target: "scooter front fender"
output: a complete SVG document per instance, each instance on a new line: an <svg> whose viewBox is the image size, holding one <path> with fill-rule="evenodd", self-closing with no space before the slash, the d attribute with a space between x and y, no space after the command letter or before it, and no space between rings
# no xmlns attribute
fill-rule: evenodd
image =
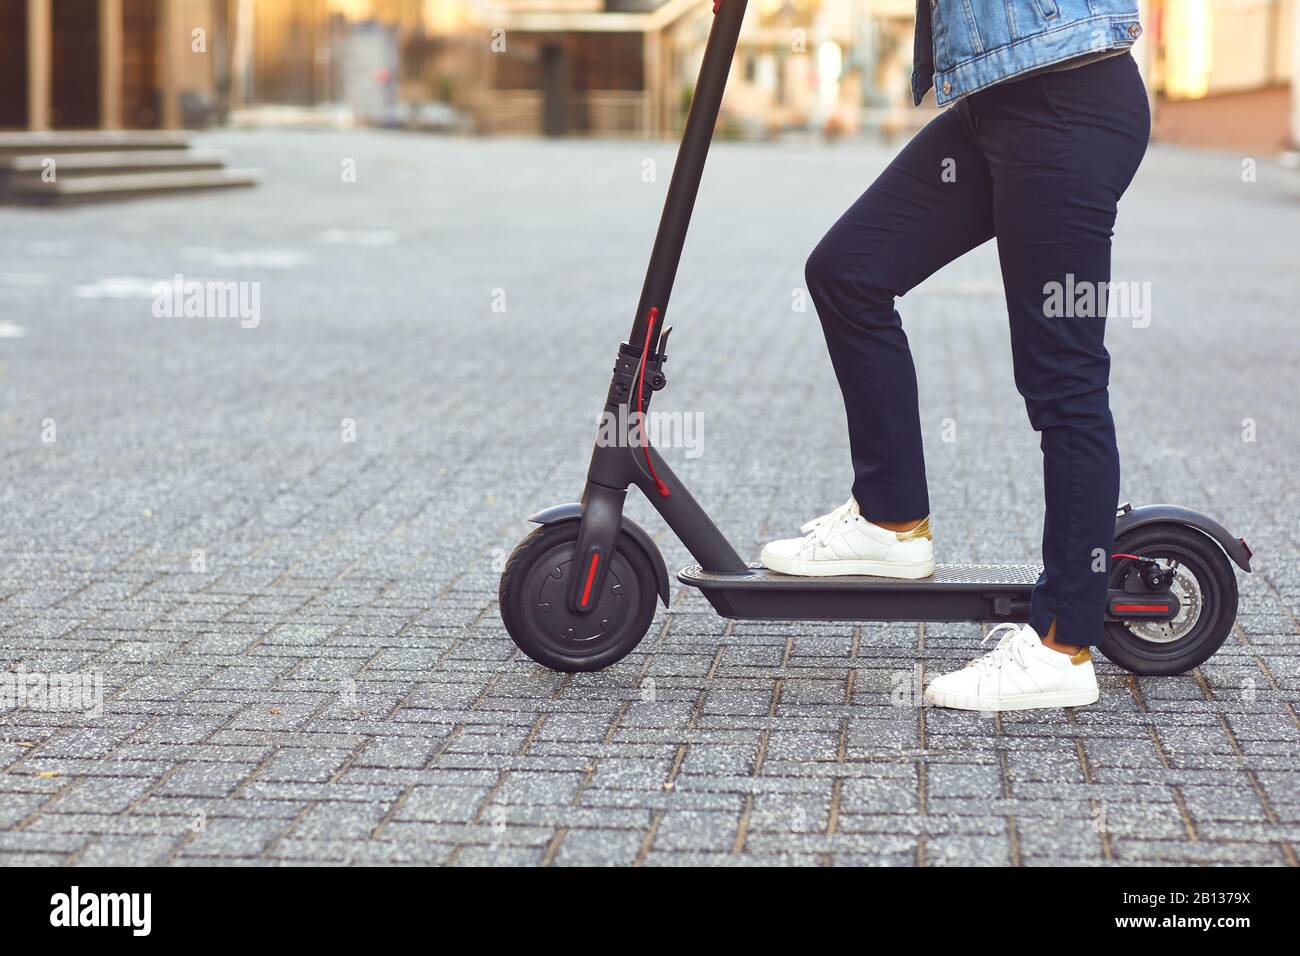
<svg viewBox="0 0 1300 956"><path fill-rule="evenodd" d="M1178 506L1165 504L1155 504L1122 510L1117 517L1115 533L1117 538L1124 533L1146 525L1161 523L1181 524L1195 529L1205 534L1220 545L1228 556L1244 571L1250 572L1251 553L1243 538L1234 538L1219 522L1192 510Z"/></svg>
<svg viewBox="0 0 1300 956"><path fill-rule="evenodd" d="M645 553L650 560L655 572L659 596L665 607L669 606L669 573L661 553L647 532L624 515L621 520L621 531L627 533ZM553 506L533 514L528 520L534 523L549 525L563 522L580 520L582 516L582 505L579 501Z"/></svg>

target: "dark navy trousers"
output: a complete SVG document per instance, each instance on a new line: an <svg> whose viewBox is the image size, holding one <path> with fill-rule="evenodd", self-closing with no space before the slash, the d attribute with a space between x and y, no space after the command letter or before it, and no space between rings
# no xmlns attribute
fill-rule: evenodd
<svg viewBox="0 0 1300 956"><path fill-rule="evenodd" d="M996 237L1009 321L1015 380L1033 428L1041 434L1046 510L1042 540L1044 570L1033 593L1030 622L1041 636L1056 619L1058 641L1079 646L1100 644L1119 485L1119 457L1108 399L1109 355L1103 343L1112 231L1118 201L1134 175L1148 145L1150 118L1146 93L1133 58L1127 53L1068 70L1035 74L974 93L930 122L826 234L807 261L806 276L845 402L854 472L853 494L868 519L899 521L926 516L929 510L914 366L895 301L945 264Z"/></svg>

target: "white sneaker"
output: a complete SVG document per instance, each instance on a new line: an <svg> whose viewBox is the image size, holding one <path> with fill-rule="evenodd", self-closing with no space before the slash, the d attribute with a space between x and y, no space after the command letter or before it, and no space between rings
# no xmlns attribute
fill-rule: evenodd
<svg viewBox="0 0 1300 956"><path fill-rule="evenodd" d="M925 700L935 706L987 712L1089 705L1098 700L1099 691L1089 648L1070 656L1044 646L1032 626L1003 623L991 629L985 641L997 634L1001 636L995 648L962 669L936 678L925 689Z"/></svg>
<svg viewBox="0 0 1300 956"><path fill-rule="evenodd" d="M908 579L928 578L934 571L933 549L928 517L915 528L898 533L877 526L862 516L855 500L851 497L845 505L802 526L805 537L774 541L764 546L759 561L768 569L786 574L806 576L869 575Z"/></svg>

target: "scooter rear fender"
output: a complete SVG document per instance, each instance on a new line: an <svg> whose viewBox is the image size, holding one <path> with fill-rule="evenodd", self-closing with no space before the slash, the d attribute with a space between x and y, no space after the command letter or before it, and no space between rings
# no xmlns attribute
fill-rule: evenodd
<svg viewBox="0 0 1300 956"><path fill-rule="evenodd" d="M1243 571L1250 572L1252 554L1244 539L1233 537L1220 523L1209 517L1183 507L1165 504L1155 504L1134 508L1124 505L1117 516L1115 533L1117 537L1128 531L1147 525L1162 523L1181 524L1195 529L1205 534L1221 546L1225 552Z"/></svg>

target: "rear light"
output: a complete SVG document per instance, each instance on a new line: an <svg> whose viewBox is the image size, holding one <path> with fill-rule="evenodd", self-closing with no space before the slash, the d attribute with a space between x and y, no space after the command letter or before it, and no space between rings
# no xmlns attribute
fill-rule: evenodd
<svg viewBox="0 0 1300 956"><path fill-rule="evenodd" d="M1245 538L1238 538L1239 542L1245 551L1249 559L1254 556L1252 551L1244 539Z"/></svg>
<svg viewBox="0 0 1300 956"><path fill-rule="evenodd" d="M1180 606L1178 601L1173 595L1143 594L1117 594L1113 591L1107 603L1107 612L1112 618L1122 620L1170 620L1177 614Z"/></svg>

